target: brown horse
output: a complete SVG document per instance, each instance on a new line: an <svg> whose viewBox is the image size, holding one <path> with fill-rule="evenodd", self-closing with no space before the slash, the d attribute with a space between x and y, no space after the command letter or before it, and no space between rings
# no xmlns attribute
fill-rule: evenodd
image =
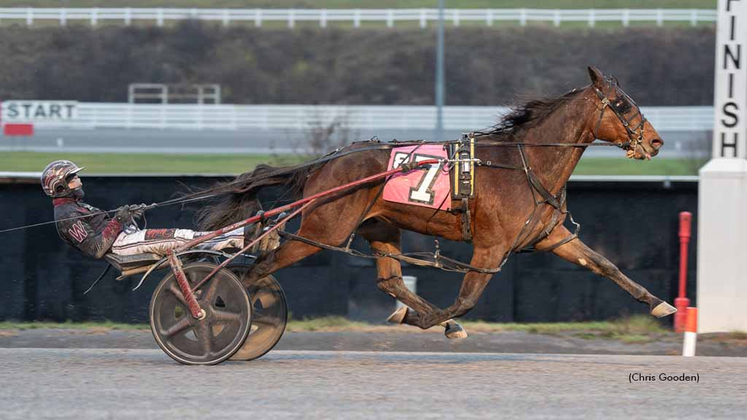
<svg viewBox="0 0 747 420"><path fill-rule="evenodd" d="M648 159L656 155L663 143L653 126L644 118L636 104L623 92L614 78L606 78L596 68L588 68L591 85L549 101L532 101L508 114L491 132L478 135L475 157L495 164L476 167L474 198L469 200L469 229L463 228L464 218L458 214L385 201L380 196L385 181L378 181L319 202L304 211L298 235L326 245L341 245L354 232L364 237L375 252L383 255L377 258L378 288L410 307L392 314L389 321L402 322L425 329L442 324L448 337L465 337L465 333L451 318L462 316L474 306L493 274L511 253L530 245L540 251L551 251L560 257L613 281L639 301L648 304L652 315L660 317L672 314L675 309L626 276L611 262L587 246L562 225L565 218L564 187L588 144L597 139L626 146L628 158ZM370 150L369 143L357 143L343 150L367 149L356 153L341 153L339 157L311 167L287 168L261 167L230 182L231 192L223 195L223 201L204 210L201 220L202 229L215 229L246 216L258 190L265 186L293 182L307 196L387 170L390 150ZM400 229L457 241L471 241L475 249L469 265L483 269L467 271L455 303L445 309L439 309L404 287L399 260L384 255L400 254ZM322 247L289 239L276 249L260 256L243 281L247 284L319 252ZM530 168L540 185L563 204L555 207L546 200L538 203L535 189L528 185L527 171L506 169L511 167ZM531 147L552 142L572 147ZM497 147L495 142L515 142L517 146Z"/></svg>

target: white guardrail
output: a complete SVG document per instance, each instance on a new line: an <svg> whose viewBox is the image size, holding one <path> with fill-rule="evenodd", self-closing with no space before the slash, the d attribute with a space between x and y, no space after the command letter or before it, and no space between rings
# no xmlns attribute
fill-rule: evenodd
<svg viewBox="0 0 747 420"><path fill-rule="evenodd" d="M63 26L72 21L85 21L94 26L103 21L118 21L128 25L136 21L153 21L161 27L165 22L192 19L220 22L226 26L233 22L249 22L260 28L265 22L284 22L291 29L299 22L316 22L322 29L332 22L352 23L352 27L360 27L363 22L384 22L388 28L399 22L417 22L422 29L438 19L438 9L244 9L126 8L20 8L0 8L0 22L7 20L24 22L30 26L40 21L56 21ZM686 22L693 26L701 22L716 22L716 9L445 9L445 20L454 26L469 22L476 22L491 26L497 22L517 22L524 27L529 22L550 22L556 26L570 22L585 22L592 28L599 22L618 22L627 27L632 22L654 22L660 27L666 22Z"/></svg>
<svg viewBox="0 0 747 420"><path fill-rule="evenodd" d="M75 106L69 119L30 118L36 128L127 128L245 130L307 130L315 126L323 126L336 122L352 129L433 129L436 124L436 106L336 106L314 105L207 105L171 104L87 103L79 102ZM712 131L714 114L711 106L690 106L686 107L641 107L645 116L660 131ZM490 127L509 109L504 107L466 106L445 106L444 111L444 129L467 131ZM2 108L2 121L7 123L25 121L13 108L4 104ZM22 101L37 104L44 102ZM32 109L30 116L37 112Z"/></svg>

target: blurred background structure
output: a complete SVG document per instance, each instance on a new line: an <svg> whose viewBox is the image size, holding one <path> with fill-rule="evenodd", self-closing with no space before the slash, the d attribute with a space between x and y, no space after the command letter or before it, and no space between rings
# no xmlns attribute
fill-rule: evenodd
<svg viewBox="0 0 747 420"><path fill-rule="evenodd" d="M620 151L601 147L587 152L577 168L575 180L584 199L575 204L573 194L568 198L571 210L583 203L590 217L615 205L623 207L644 195L651 205L636 207L638 219L661 221L646 226L662 243L649 245L649 256L630 252L641 244L608 232L615 255L638 255L620 267L637 273L637 280L673 300L676 289L676 257L659 248L675 241L678 211L697 212L697 170L710 156L713 119L715 33L716 9L711 0L500 1L494 0L316 1L266 0L4 0L0 6L0 125L21 127L0 136L0 206L8 210L16 199L27 203L23 220L4 210L0 216L0 229L53 217L42 196L32 200L34 175L53 159L66 158L88 167L87 174L130 174L91 182L139 190L139 194L105 198L106 190L93 188L89 198L116 207L125 199L142 202L143 174L236 174L250 170L258 163L289 164L358 140L425 139L456 138L463 132L488 128L512 107L537 97L554 97L588 84L586 65L615 76L667 142L660 156L650 162L631 162ZM79 299L79 284L92 273L60 246L38 245L42 237L56 241L54 228L43 228L0 244L0 252L14 268L8 280L15 286L0 293L0 302L15 302L0 318L47 319L107 317L102 311L65 310ZM620 291L618 304L600 303L597 292L606 280L589 275L581 291L560 280L545 280L557 268L544 257L532 257L542 270L522 279L516 272L496 275L493 284L508 276L512 291L495 289L474 312L485 319L525 321L540 298L523 299L518 291L533 288L531 281L549 282L545 291L556 297L566 288L570 292L541 320L600 319L646 308L623 304L629 297ZM599 220L581 235L598 235L629 222L627 209L603 224ZM316 277L330 277L358 264L326 256ZM171 194L185 178L157 178L155 192ZM335 307L334 314L379 314L374 309L360 310L353 303ZM443 30L443 85L438 84L438 29ZM47 290L66 290L53 310L37 302L53 298ZM125 287L115 285L106 290L111 300L124 299ZM189 225L191 220L173 214L162 223ZM504 292L513 296L502 313L495 306ZM296 314L319 315L318 307L311 305ZM79 268L61 269L50 260L62 260ZM308 288L288 292L308 299ZM625 186L617 197L607 190L612 186ZM373 288L373 267L363 269ZM439 3L444 3L443 26L439 25ZM429 286L421 280L418 290L428 294ZM355 279L350 287L337 290L359 290ZM650 256L665 253L660 262Z"/></svg>

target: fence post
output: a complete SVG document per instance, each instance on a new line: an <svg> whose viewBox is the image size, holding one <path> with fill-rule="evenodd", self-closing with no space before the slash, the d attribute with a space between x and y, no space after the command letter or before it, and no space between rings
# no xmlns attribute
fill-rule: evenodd
<svg viewBox="0 0 747 420"><path fill-rule="evenodd" d="M167 124L167 117L166 113L167 111L166 104L160 104L158 105L159 109L159 128L163 129L166 128Z"/></svg>
<svg viewBox="0 0 747 420"><path fill-rule="evenodd" d="M162 27L164 23L164 19L163 8L158 8L157 13L157 26Z"/></svg>
<svg viewBox="0 0 747 420"><path fill-rule="evenodd" d="M522 26L526 26L527 22L527 16L526 9L522 8L521 10L520 8L520 25Z"/></svg>
<svg viewBox="0 0 747 420"><path fill-rule="evenodd" d="M420 28L426 28L426 14L425 9L422 9L421 7L420 14Z"/></svg>
<svg viewBox="0 0 747 420"><path fill-rule="evenodd" d="M561 18L560 10L556 9L554 12L554 25L555 27L559 27L560 26Z"/></svg>
<svg viewBox="0 0 747 420"><path fill-rule="evenodd" d="M698 20L698 9L692 9L691 12L691 26L697 26Z"/></svg>
<svg viewBox="0 0 747 420"><path fill-rule="evenodd" d="M327 11L326 9L322 9L321 11L320 18L320 27L322 28L326 28L327 26Z"/></svg>
<svg viewBox="0 0 747 420"><path fill-rule="evenodd" d="M261 27L262 25L262 10L260 9L255 9L255 27Z"/></svg>
<svg viewBox="0 0 747 420"><path fill-rule="evenodd" d="M656 17L657 19L657 26L659 27L663 26L663 14L662 9L657 9Z"/></svg>
<svg viewBox="0 0 747 420"><path fill-rule="evenodd" d="M356 9L354 12L354 26L355 28L359 28L360 27L361 17L361 13L360 9Z"/></svg>
<svg viewBox="0 0 747 420"><path fill-rule="evenodd" d="M26 22L27 26L29 26L33 25L33 19L34 21L33 12L33 8L29 7L27 9L26 18Z"/></svg>
<svg viewBox="0 0 747 420"><path fill-rule="evenodd" d="M288 21L288 28L294 28L295 24L295 9L291 9L289 10Z"/></svg>
<svg viewBox="0 0 747 420"><path fill-rule="evenodd" d="M265 131L269 129L269 115L268 117L269 112L269 108L267 107L263 107L261 111L261 118L262 124L261 129Z"/></svg>
<svg viewBox="0 0 747 420"><path fill-rule="evenodd" d="M93 8L91 14L91 25L93 26L97 26L98 20L98 15L97 17L98 12L98 8Z"/></svg>
<svg viewBox="0 0 747 420"><path fill-rule="evenodd" d="M224 27L228 27L230 22L230 16L228 10L229 9L223 9L223 14L222 23Z"/></svg>
<svg viewBox="0 0 747 420"><path fill-rule="evenodd" d="M60 25L62 26L66 26L67 20L66 16L67 12L67 10L66 8L62 8L60 11Z"/></svg>
<svg viewBox="0 0 747 420"><path fill-rule="evenodd" d="M131 8L127 7L125 11L125 24L130 27L132 18L131 17Z"/></svg>
<svg viewBox="0 0 747 420"><path fill-rule="evenodd" d="M391 28L392 27L394 26L394 14L392 9L388 9L387 12L387 27Z"/></svg>
<svg viewBox="0 0 747 420"><path fill-rule="evenodd" d="M453 17L453 23L454 27L459 27L460 25L460 17L459 10L461 9L452 9Z"/></svg>
<svg viewBox="0 0 747 420"><path fill-rule="evenodd" d="M489 9L487 12L487 18L486 16L487 25L489 26L493 26L494 17L494 13L493 9Z"/></svg>
<svg viewBox="0 0 747 420"><path fill-rule="evenodd" d="M593 28L594 26L595 28L595 10L593 9L589 9L589 27Z"/></svg>
<svg viewBox="0 0 747 420"><path fill-rule="evenodd" d="M622 23L624 27L628 27L629 25L630 15L630 11L629 9L625 9L623 10L622 19Z"/></svg>
<svg viewBox="0 0 747 420"><path fill-rule="evenodd" d="M87 125L91 128L97 127L98 123L99 107L93 107L92 110L91 115L92 113L92 118Z"/></svg>

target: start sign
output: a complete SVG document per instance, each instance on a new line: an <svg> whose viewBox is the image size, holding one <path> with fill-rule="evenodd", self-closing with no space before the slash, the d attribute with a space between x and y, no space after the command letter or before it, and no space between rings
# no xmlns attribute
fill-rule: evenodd
<svg viewBox="0 0 747 420"><path fill-rule="evenodd" d="M78 103L74 101L3 101L0 105L2 112L1 119L3 123L26 122L58 122L72 120L77 117L77 109Z"/></svg>

